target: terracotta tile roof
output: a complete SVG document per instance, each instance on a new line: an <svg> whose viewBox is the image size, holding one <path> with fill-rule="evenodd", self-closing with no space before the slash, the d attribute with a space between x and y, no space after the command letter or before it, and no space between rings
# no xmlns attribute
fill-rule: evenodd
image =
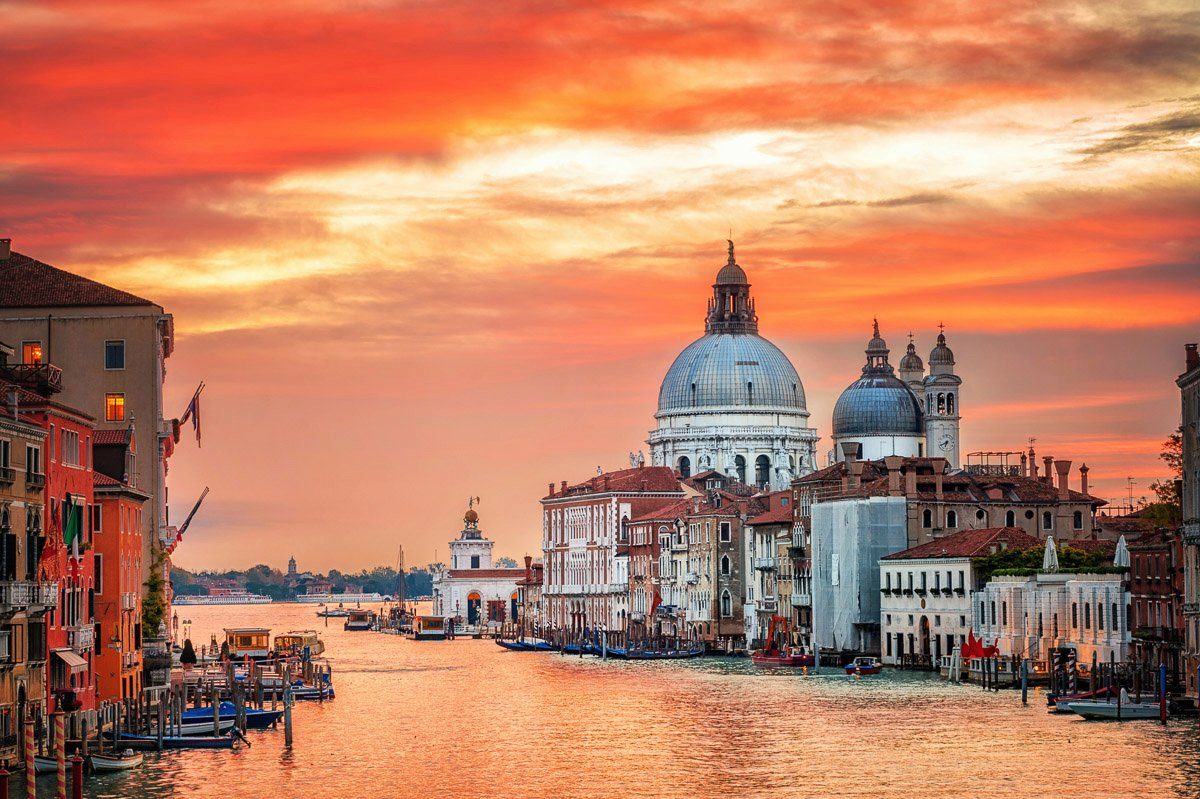
<svg viewBox="0 0 1200 799"><path fill-rule="evenodd" d="M0 261L0 307L104 306L156 305L137 296L49 265L14 251L6 261Z"/></svg>
<svg viewBox="0 0 1200 799"><path fill-rule="evenodd" d="M604 473L581 483L569 485L565 492L557 490L544 499L613 492L621 493L644 492L676 492L681 490L679 480L672 468L663 466L644 466Z"/></svg>
<svg viewBox="0 0 1200 799"><path fill-rule="evenodd" d="M1086 552L1096 552L1104 555L1110 559L1115 555L1116 547L1116 541L1104 539L1080 539L1076 540L1064 540L1056 542L1060 548L1069 547Z"/></svg>
<svg viewBox="0 0 1200 799"><path fill-rule="evenodd" d="M121 482L100 472L93 472L93 483L95 487L118 487L122 485Z"/></svg>
<svg viewBox="0 0 1200 799"><path fill-rule="evenodd" d="M778 506L773 509L752 517L748 520L747 524L752 526L772 524L791 524L793 521L793 510L790 504L786 506Z"/></svg>
<svg viewBox="0 0 1200 799"><path fill-rule="evenodd" d="M1026 550L1043 544L1019 528L1009 527L964 530L917 546L904 551L884 556L884 560L951 558L976 557L991 553L993 546L999 548L1002 543L1009 549Z"/></svg>
<svg viewBox="0 0 1200 799"><path fill-rule="evenodd" d="M689 497L664 506L631 519L630 523L661 521L671 521L679 517L685 517L690 514L693 506L693 502Z"/></svg>
<svg viewBox="0 0 1200 799"><path fill-rule="evenodd" d="M96 445L124 445L128 444L132 431L131 427L122 429L98 429L93 432L93 443Z"/></svg>
<svg viewBox="0 0 1200 799"><path fill-rule="evenodd" d="M523 579L525 575L525 568L501 568L497 569L452 569L447 571L448 577L459 579L482 578L482 579L511 578L515 581Z"/></svg>

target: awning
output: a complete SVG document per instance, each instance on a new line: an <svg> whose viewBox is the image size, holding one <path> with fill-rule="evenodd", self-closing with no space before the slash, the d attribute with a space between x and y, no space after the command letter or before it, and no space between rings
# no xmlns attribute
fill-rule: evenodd
<svg viewBox="0 0 1200 799"><path fill-rule="evenodd" d="M69 673L77 673L86 672L88 668L88 662L71 649L55 649L51 653L59 658L67 666Z"/></svg>

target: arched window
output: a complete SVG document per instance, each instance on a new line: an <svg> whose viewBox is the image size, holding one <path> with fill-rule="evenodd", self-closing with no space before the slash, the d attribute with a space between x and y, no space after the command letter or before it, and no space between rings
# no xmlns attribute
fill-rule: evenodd
<svg viewBox="0 0 1200 799"><path fill-rule="evenodd" d="M721 561L721 574L728 577L731 573L731 562L728 555L723 555Z"/></svg>
<svg viewBox="0 0 1200 799"><path fill-rule="evenodd" d="M1053 517L1050 511L1044 511L1042 517L1042 525L1043 529L1048 530L1053 529Z"/></svg>
<svg viewBox="0 0 1200 799"><path fill-rule="evenodd" d="M1075 511L1073 515L1073 525L1074 529L1079 530L1083 529L1083 513L1080 511Z"/></svg>
<svg viewBox="0 0 1200 799"><path fill-rule="evenodd" d="M976 519L983 522L986 528L987 516L987 512L981 508L976 511Z"/></svg>
<svg viewBox="0 0 1200 799"><path fill-rule="evenodd" d="M756 458L755 465L755 483L760 488L765 488L769 484L770 478L770 459L765 455L761 455Z"/></svg>
<svg viewBox="0 0 1200 799"><path fill-rule="evenodd" d="M947 528L958 528L958 522L957 513L954 511L949 511L947 514Z"/></svg>
<svg viewBox="0 0 1200 799"><path fill-rule="evenodd" d="M753 388L753 382L747 382L748 403L752 405L754 401Z"/></svg>
<svg viewBox="0 0 1200 799"><path fill-rule="evenodd" d="M1104 605L1101 603L1097 603L1096 617L1097 623L1097 630L1104 630Z"/></svg>
<svg viewBox="0 0 1200 799"><path fill-rule="evenodd" d="M678 471L681 477L686 478L691 477L691 460L686 456L681 456L678 461Z"/></svg>
<svg viewBox="0 0 1200 799"><path fill-rule="evenodd" d="M1015 527L1015 522L1016 516L1014 511L1010 510L1006 512L1005 521L1005 525L1009 527Z"/></svg>
<svg viewBox="0 0 1200 799"><path fill-rule="evenodd" d="M939 393L937 396L937 410L939 414L944 413L946 408L945 397L945 393Z"/></svg>
<svg viewBox="0 0 1200 799"><path fill-rule="evenodd" d="M722 617L732 617L732 600L730 592L727 590L723 590L721 597L721 611Z"/></svg>
<svg viewBox="0 0 1200 799"><path fill-rule="evenodd" d="M952 393L947 395L947 413L952 416L955 412L955 397Z"/></svg>
<svg viewBox="0 0 1200 799"><path fill-rule="evenodd" d="M925 509L922 514L922 528L928 529L932 527L932 511L929 509Z"/></svg>
<svg viewBox="0 0 1200 799"><path fill-rule="evenodd" d="M741 482L746 483L746 459L740 455L736 455L734 461L736 478Z"/></svg>

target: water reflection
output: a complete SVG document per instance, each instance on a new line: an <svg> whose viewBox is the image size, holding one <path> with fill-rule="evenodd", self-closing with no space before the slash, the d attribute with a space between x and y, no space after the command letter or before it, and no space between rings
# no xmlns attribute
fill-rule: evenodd
<svg viewBox="0 0 1200 799"><path fill-rule="evenodd" d="M853 680L838 672L804 676L755 669L745 660L710 659L681 662L612 662L544 654L507 652L482 641L423 642L323 626L312 606L188 607L194 640L202 642L225 626L269 626L278 632L311 626L321 630L334 666L338 699L323 705L303 704L296 711L295 749L284 750L282 732L251 732L251 749L150 754L138 772L89 778L88 797L163 797L189 794L245 797L360 799L367 797L579 797L880 797L884 796L993 797L1136 795L1141 798L1200 795L1200 737L1194 720L1174 722L1165 730L1156 723L1103 724L1049 716L1039 694L1024 708L1014 692L991 694L907 672ZM44 795L52 795L53 779L40 782Z"/></svg>

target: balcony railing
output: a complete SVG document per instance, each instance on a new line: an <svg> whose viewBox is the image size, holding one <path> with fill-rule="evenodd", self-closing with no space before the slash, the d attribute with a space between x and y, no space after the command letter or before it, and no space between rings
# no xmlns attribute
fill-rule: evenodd
<svg viewBox="0 0 1200 799"><path fill-rule="evenodd" d="M0 467L0 484L12 484L15 480L16 476L16 472L15 468L8 466Z"/></svg>
<svg viewBox="0 0 1200 799"><path fill-rule="evenodd" d="M133 610L136 608L137 596L136 592L123 592L121 595L121 606L122 610Z"/></svg>
<svg viewBox="0 0 1200 799"><path fill-rule="evenodd" d="M757 603L759 609L763 611L774 612L778 610L778 599L770 598L759 599Z"/></svg>
<svg viewBox="0 0 1200 799"><path fill-rule="evenodd" d="M95 633L95 629L93 625L79 625L67 628L68 640L68 645L77 652L83 652L91 649L94 645Z"/></svg>
<svg viewBox="0 0 1200 799"><path fill-rule="evenodd" d="M0 369L0 374L12 382L28 388L45 390L55 394L62 390L62 369L52 364L44 363L36 364L8 364Z"/></svg>
<svg viewBox="0 0 1200 799"><path fill-rule="evenodd" d="M26 488L31 491L39 491L45 487L46 477L44 473L26 472Z"/></svg>
<svg viewBox="0 0 1200 799"><path fill-rule="evenodd" d="M762 570L776 570L776 559L773 557L756 557L753 561L755 569Z"/></svg>
<svg viewBox="0 0 1200 799"><path fill-rule="evenodd" d="M686 582L690 584L697 584L699 581L699 574L692 572L688 572L685 577Z"/></svg>
<svg viewBox="0 0 1200 799"><path fill-rule="evenodd" d="M26 608L48 609L56 607L58 603L58 584L51 582L14 581L0 581L0 613L13 613Z"/></svg>
<svg viewBox="0 0 1200 799"><path fill-rule="evenodd" d="M791 607L807 607L811 606L812 602L811 594L804 593L802 594L791 594Z"/></svg>

